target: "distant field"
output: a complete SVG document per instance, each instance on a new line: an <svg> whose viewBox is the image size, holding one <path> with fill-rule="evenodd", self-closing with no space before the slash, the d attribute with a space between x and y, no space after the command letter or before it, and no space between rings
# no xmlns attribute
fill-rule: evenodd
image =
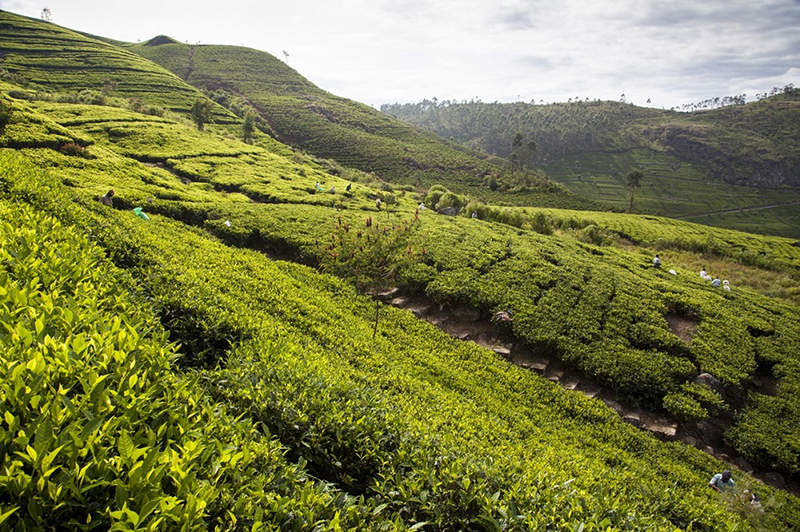
<svg viewBox="0 0 800 532"><path fill-rule="evenodd" d="M785 236L792 238L797 238L800 231L800 200L795 199L793 204L780 206L759 208L757 207L745 208L740 211L685 216L681 219L698 223L721 227L726 227L742 231L755 232L768 232L763 228L768 227L770 234Z"/></svg>
<svg viewBox="0 0 800 532"><path fill-rule="evenodd" d="M563 184L573 193L625 209L631 204L625 176L631 168L640 168L645 175L642 186L635 191L635 210L644 212L680 218L705 224L800 239L800 189L777 190L731 185L709 177L702 169L664 154L655 155L650 150L632 150L619 153L591 153L581 157L572 157L550 163L542 168L551 178ZM737 208L744 209L785 204L790 202L795 205L736 213L710 214Z"/></svg>

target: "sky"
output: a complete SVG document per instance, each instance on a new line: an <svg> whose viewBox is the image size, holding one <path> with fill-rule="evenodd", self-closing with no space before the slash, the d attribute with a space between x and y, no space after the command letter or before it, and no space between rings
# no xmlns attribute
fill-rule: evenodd
<svg viewBox="0 0 800 532"><path fill-rule="evenodd" d="M282 59L317 86L332 93L377 107L384 103L409 103L425 99L454 100L562 102L573 99L625 100L634 104L668 109L710 98L746 94L749 100L775 86L800 85L800 0L387 0L136 0L0 0L0 9L37 18L49 7L53 23L75 30L129 42L145 41L162 33L186 43L240 45L266 51Z"/></svg>

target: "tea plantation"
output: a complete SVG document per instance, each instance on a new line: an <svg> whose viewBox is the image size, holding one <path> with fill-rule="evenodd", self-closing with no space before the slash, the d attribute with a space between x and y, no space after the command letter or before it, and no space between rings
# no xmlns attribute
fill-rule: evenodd
<svg viewBox="0 0 800 532"><path fill-rule="evenodd" d="M437 134L505 158L514 150L525 165L539 170L577 194L628 210L630 200L625 175L636 168L646 176L636 194L635 208L640 212L679 217L690 221L753 232L800 238L800 200L797 177L800 169L800 128L800 90L789 85L758 101L688 112L641 107L629 103L572 98L566 103L539 104L531 103L468 102L425 100L415 104L384 104L380 110ZM536 143L532 153L513 147L513 138L519 134L523 144Z"/></svg>
<svg viewBox="0 0 800 532"><path fill-rule="evenodd" d="M598 213L593 225L632 242L628 247L585 242L559 227L578 213L546 210L550 236L537 231L537 211L486 206L441 189L374 188L362 173L337 168L272 141L244 145L222 127L198 132L178 114L152 115L128 107L29 98L19 79L8 75L0 86L4 115L0 147L0 529L171 530L800 530L800 500L689 445L659 440L629 424L600 401L563 388L475 344L454 339L405 311L385 306L374 336L375 301L343 281L313 268L336 222L357 227L366 220L387 227L418 214L408 245L422 257L397 272L399 287L446 306L514 311L507 333L539 353L558 358L617 393L620 399L690 423L730 416L726 443L758 467L796 478L800 461L800 315L796 306L737 285L728 293L678 265L676 275L651 268L652 253L666 222ZM714 229L712 247L702 227L680 222L688 241L667 242L677 251L709 254L747 267L797 273L799 252L785 240ZM706 485L713 474L731 468L739 489L752 488L762 498L763 512L742 504L738 493L717 494ZM672 333L664 317L675 315L697 326L689 343ZM478 218L436 215L433 207L446 201L465 204ZM753 378L766 375L777 383L773 394L752 389ZM714 374L724 393L692 381L700 372ZM95 201L112 187L113 208ZM168 97L153 95L153 106Z"/></svg>

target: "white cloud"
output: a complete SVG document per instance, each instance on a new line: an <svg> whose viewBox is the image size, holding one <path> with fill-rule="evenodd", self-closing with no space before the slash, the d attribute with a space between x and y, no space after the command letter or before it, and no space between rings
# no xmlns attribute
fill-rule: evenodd
<svg viewBox="0 0 800 532"><path fill-rule="evenodd" d="M436 97L440 99L527 100L564 101L575 96L617 100L622 92L634 103L643 104L650 97L656 106L670 107L715 96L761 92L775 85L796 84L800 57L800 4L795 0L675 0L664 2L640 0L546 2L542 0L345 0L294 0L290 2L261 2L254 0L230 0L226 3L150 0L127 1L59 0L49 2L54 22L67 27L121 40L138 41L164 33L181 41L249 46L282 57L282 49L290 52L289 64L320 87L336 94L371 104ZM0 8L38 18L46 2L25 0L0 0Z"/></svg>

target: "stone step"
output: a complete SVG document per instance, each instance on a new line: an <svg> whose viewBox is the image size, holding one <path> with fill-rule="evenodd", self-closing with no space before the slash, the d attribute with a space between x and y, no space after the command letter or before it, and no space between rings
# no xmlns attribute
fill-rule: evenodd
<svg viewBox="0 0 800 532"><path fill-rule="evenodd" d="M416 317L420 318L424 316L429 310L431 306L425 305L412 305L405 308L413 313Z"/></svg>
<svg viewBox="0 0 800 532"><path fill-rule="evenodd" d="M545 370L545 375L549 380L559 381L564 378L565 372L563 369L553 367L549 365L546 371Z"/></svg>
<svg viewBox="0 0 800 532"><path fill-rule="evenodd" d="M602 390L597 386L592 384L584 383L580 383L576 390L579 391L588 397L593 398L597 396Z"/></svg>
<svg viewBox="0 0 800 532"><path fill-rule="evenodd" d="M403 308L408 305L409 301L409 299L405 297L396 297L391 300L390 304L393 306Z"/></svg>
<svg viewBox="0 0 800 532"><path fill-rule="evenodd" d="M647 424L646 429L653 433L657 437L661 439L668 440L676 439L675 438L677 430L677 424L671 424L673 423L665 424L656 423L652 424Z"/></svg>
<svg viewBox="0 0 800 532"><path fill-rule="evenodd" d="M572 378L566 378L561 381L562 386L566 389L570 390L574 390L580 385L580 381L576 379Z"/></svg>
<svg viewBox="0 0 800 532"><path fill-rule="evenodd" d="M600 397L600 398L606 406L610 408L619 414L623 416L624 410L621 404L614 400L610 398L604 397Z"/></svg>
<svg viewBox="0 0 800 532"><path fill-rule="evenodd" d="M379 291L376 295L378 299L385 301L393 299L399 291L399 289L395 287Z"/></svg>
<svg viewBox="0 0 800 532"><path fill-rule="evenodd" d="M542 375L543 375L547 367L547 363L539 361L527 362L528 361L519 363L519 366L529 370L534 371Z"/></svg>
<svg viewBox="0 0 800 532"><path fill-rule="evenodd" d="M641 418L639 414L635 412L627 412L622 417L623 421L629 423L638 428L643 429L645 428L645 424L641 420Z"/></svg>

